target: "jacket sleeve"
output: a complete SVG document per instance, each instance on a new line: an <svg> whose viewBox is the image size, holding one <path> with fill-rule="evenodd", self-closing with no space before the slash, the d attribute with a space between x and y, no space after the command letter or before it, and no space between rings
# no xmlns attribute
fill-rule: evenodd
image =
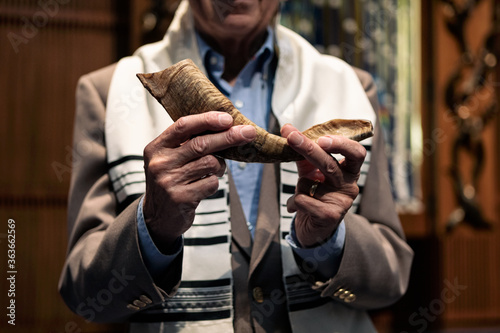
<svg viewBox="0 0 500 333"><path fill-rule="evenodd" d="M343 254L338 273L326 282L316 281L316 288L322 292L322 296L331 297L352 307L363 309L373 309L387 306L395 302L406 292L413 256L413 252L406 242L400 221L395 206L388 177L388 167L380 125L377 122L371 150L370 165L360 204L358 214L349 213L345 216L346 236ZM356 71L375 110L378 109L375 86L370 75L357 69Z"/></svg>
<svg viewBox="0 0 500 333"><path fill-rule="evenodd" d="M140 252L137 231L137 215L138 199L132 203L117 215L117 203L109 180L104 137L105 105L107 92L114 67L111 66L80 79L77 90L77 102L73 146L73 165L68 208L68 228L70 233L67 257L59 280L59 291L69 308L79 315L90 321L103 322L117 322L122 321L142 310L160 303L174 291L180 280L182 255L156 280L162 283L156 283L150 275L145 265Z"/></svg>

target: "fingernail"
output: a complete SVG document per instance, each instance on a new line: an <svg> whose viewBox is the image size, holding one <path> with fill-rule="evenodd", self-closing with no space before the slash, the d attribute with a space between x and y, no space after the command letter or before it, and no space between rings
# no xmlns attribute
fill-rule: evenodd
<svg viewBox="0 0 500 333"><path fill-rule="evenodd" d="M280 132L283 136L283 129L288 126L292 126L291 125L290 123L286 123L281 127Z"/></svg>
<svg viewBox="0 0 500 333"><path fill-rule="evenodd" d="M245 139L252 140L256 137L256 131L254 127L250 125L248 125L242 127L241 132L242 135Z"/></svg>
<svg viewBox="0 0 500 333"><path fill-rule="evenodd" d="M288 137L288 141L291 145L298 146L302 144L303 142L304 141L302 136L297 132L292 132Z"/></svg>
<svg viewBox="0 0 500 333"><path fill-rule="evenodd" d="M333 142L333 140L331 138L327 137L320 137L317 142L318 142L318 145L322 148L330 148L332 146Z"/></svg>
<svg viewBox="0 0 500 333"><path fill-rule="evenodd" d="M220 114L218 118L220 125L226 127L231 125L233 121L233 119L231 115L227 114Z"/></svg>

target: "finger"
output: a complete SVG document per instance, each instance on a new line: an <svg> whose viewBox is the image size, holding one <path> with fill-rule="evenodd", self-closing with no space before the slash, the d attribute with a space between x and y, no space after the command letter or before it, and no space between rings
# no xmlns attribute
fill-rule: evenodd
<svg viewBox="0 0 500 333"><path fill-rule="evenodd" d="M294 195L288 199L287 204L287 209L289 213L295 213L299 209L296 204L296 200L301 197L306 196L315 201L318 201L324 193L322 188L320 194L320 187L322 184L316 180L312 180L306 177L300 177L298 181L296 186ZM306 201L310 199L305 198ZM313 190L313 186L315 187Z"/></svg>
<svg viewBox="0 0 500 333"><path fill-rule="evenodd" d="M299 177L305 177L313 180L317 179L323 181L325 176L317 169L317 167L306 160L302 160L296 162L298 169ZM289 134L293 132L298 131L293 125L286 123L281 129L281 135L284 137L288 137Z"/></svg>
<svg viewBox="0 0 500 333"><path fill-rule="evenodd" d="M224 159L223 158L214 156L219 162L220 167L219 168L218 173L217 171L216 176L221 177L224 175L226 168L226 164Z"/></svg>
<svg viewBox="0 0 500 333"><path fill-rule="evenodd" d="M308 214L311 218L320 219L322 220L325 216L321 213L330 208L322 202L302 193L297 193L288 199L287 204L287 209L289 213L294 213L300 211Z"/></svg>
<svg viewBox="0 0 500 333"><path fill-rule="evenodd" d="M341 173L341 171L337 161L328 153L324 150L318 145L298 131L293 131L288 135L287 140L289 145L296 151L303 156L304 156L307 161L318 169L326 177Z"/></svg>
<svg viewBox="0 0 500 333"><path fill-rule="evenodd" d="M179 119L162 133L158 138L162 146L169 148L173 148L177 147L182 143L199 134L208 131L221 131L226 130L232 126L233 122L233 118L228 113L212 111L200 114L186 116Z"/></svg>
<svg viewBox="0 0 500 333"><path fill-rule="evenodd" d="M295 212L304 214L310 217L311 221L315 221L315 223L320 223L322 222L331 223L335 221L340 221L345 215L352 204L352 200L350 197L342 195L331 197L329 200L325 201L318 200L302 193L298 193L287 200L287 210L291 213Z"/></svg>
<svg viewBox="0 0 500 333"><path fill-rule="evenodd" d="M281 136L287 138L290 133L294 131L298 131L299 130L292 125L293 124L288 123L284 125L283 126L280 131L281 132Z"/></svg>
<svg viewBox="0 0 500 333"><path fill-rule="evenodd" d="M324 195L332 191L332 189L325 183L323 183L318 180L312 180L305 177L301 177L298 181L296 187L296 193L300 193L309 196L318 200L321 200Z"/></svg>
<svg viewBox="0 0 500 333"><path fill-rule="evenodd" d="M287 204L287 209L288 213L295 213L297 212L297 208L295 204L295 198L296 194L292 196L287 200L286 206Z"/></svg>
<svg viewBox="0 0 500 333"><path fill-rule="evenodd" d="M216 157L212 155L206 155L202 157L187 163L181 167L176 172L177 177L176 183L181 184L189 184L208 176L215 175L220 178L224 173L226 166L224 160Z"/></svg>
<svg viewBox="0 0 500 333"><path fill-rule="evenodd" d="M345 159L341 164L343 170L356 174L358 173L363 163L366 156L366 149L359 143L355 141L342 136L326 136L319 138L318 143L319 146L328 153L339 154L343 155Z"/></svg>
<svg viewBox="0 0 500 333"><path fill-rule="evenodd" d="M197 136L186 142L178 149L179 155L179 163L184 164L191 160L235 146L239 146L252 141L256 136L256 129L250 125L244 125L240 126L234 126L222 132Z"/></svg>
<svg viewBox="0 0 500 333"><path fill-rule="evenodd" d="M201 178L194 182L188 184L178 185L172 188L168 189L170 196L173 200L179 204L184 204L196 206L201 200L206 198L215 193L218 189L219 185L219 181L217 175L212 175L204 178Z"/></svg>

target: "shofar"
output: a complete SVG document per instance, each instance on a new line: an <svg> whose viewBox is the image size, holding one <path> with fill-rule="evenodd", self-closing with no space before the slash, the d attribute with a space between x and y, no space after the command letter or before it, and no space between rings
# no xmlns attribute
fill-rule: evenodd
<svg viewBox="0 0 500 333"><path fill-rule="evenodd" d="M244 145L230 148L214 154L221 157L238 161L267 163L297 161L305 159L289 146L286 139L269 133L249 120L236 109L228 98L219 91L189 58L173 65L162 71L156 73L136 74L144 86L159 102L175 122L181 117L211 111L223 111L229 113L234 119L233 125L253 125L258 133L254 141ZM312 127L301 133L315 141L320 137L326 135L341 135L357 141L373 136L373 127L370 121L364 120L355 120L335 119Z"/></svg>

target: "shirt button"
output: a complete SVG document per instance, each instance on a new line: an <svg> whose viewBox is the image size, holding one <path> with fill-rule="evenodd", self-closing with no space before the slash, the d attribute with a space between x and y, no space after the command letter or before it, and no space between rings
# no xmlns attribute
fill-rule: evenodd
<svg viewBox="0 0 500 333"><path fill-rule="evenodd" d="M238 168L242 170L244 170L246 168L247 164L246 162L239 162L238 164Z"/></svg>
<svg viewBox="0 0 500 333"><path fill-rule="evenodd" d="M244 104L241 100L236 100L234 106L235 104L235 107L239 109L242 108L243 108Z"/></svg>
<svg viewBox="0 0 500 333"><path fill-rule="evenodd" d="M258 303L263 303L264 299L263 291L261 287L254 287L252 293L254 300Z"/></svg>

